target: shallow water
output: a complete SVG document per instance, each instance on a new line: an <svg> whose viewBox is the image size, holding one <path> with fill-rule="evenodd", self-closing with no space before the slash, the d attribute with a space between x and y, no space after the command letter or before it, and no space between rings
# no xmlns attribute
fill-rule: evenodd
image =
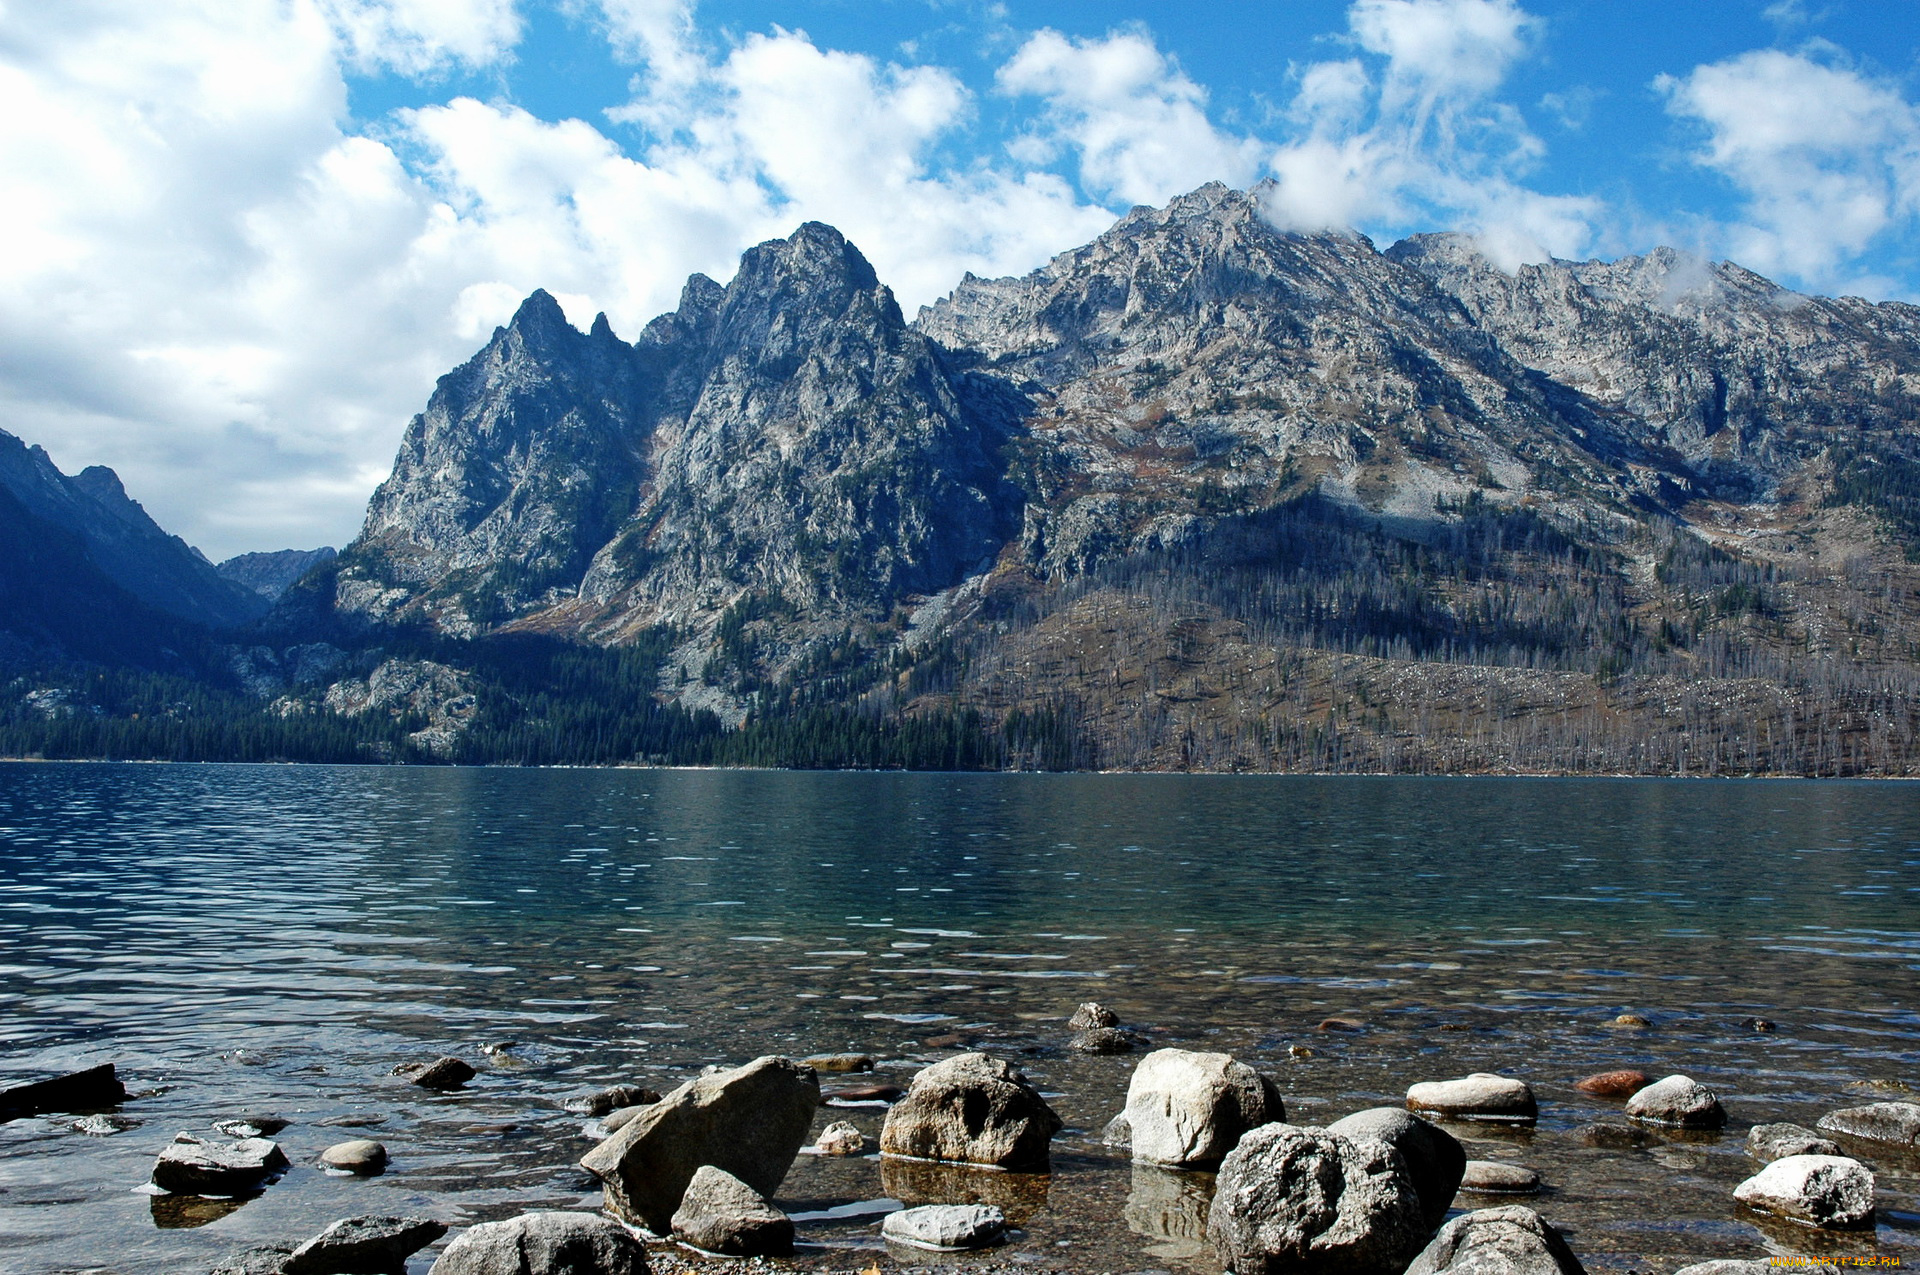
<svg viewBox="0 0 1920 1275"><path fill-rule="evenodd" d="M945 775L48 765L0 766L0 1070L12 1079L111 1060L144 1095L122 1109L140 1128L93 1138L50 1116L0 1124L0 1267L10 1271L192 1272L245 1243L298 1240L352 1212L426 1212L456 1223L598 1201L577 1160L592 1143L559 1098L619 1080L668 1089L709 1063L848 1049L877 1054L895 1084L960 1041L1018 1058L1067 1121L1050 1180L974 1174L938 1181L911 1165L802 1157L779 1194L789 1211L821 1213L864 1200L978 1195L1005 1203L1022 1229L999 1259L1086 1270L1213 1269L1201 1242L1208 1179L1133 1168L1097 1140L1123 1099L1131 1060L1070 1054L1064 1020L1080 1000L1102 1000L1153 1043L1225 1050L1275 1075L1300 1124L1402 1099L1408 1083L1490 1069L1528 1078L1544 1104L1535 1130L1462 1129L1471 1154L1534 1166L1550 1188L1534 1201L1594 1269L1667 1270L1704 1257L1823 1251L1920 1255L1920 1166L1877 1158L1883 1222L1876 1234L1836 1242L1766 1226L1733 1206L1746 1127L1878 1099L1920 1080L1920 789L1848 783ZM294 1120L279 1138L296 1167L256 1199L237 1204L136 1193L173 1132L264 1109ZM1651 1136L1640 1146L1595 1146L1584 1125L1626 1126L1618 1105L1573 1091L1580 1075L1617 1066L1688 1073L1719 1091L1733 1118L1725 1135ZM851 1270L879 1252L875 1216L803 1221L804 1261ZM321 1148L364 1132L389 1144L395 1165L372 1181L330 1177L314 1166ZM465 1092L432 1096L388 1075L395 1063L445 1052L483 1066ZM883 1110L822 1109L877 1134ZM1623 1010L1652 1019L1646 1032L1611 1025ZM1333 1015L1359 1020L1357 1032L1317 1031ZM1754 1015L1779 1022L1771 1035L1741 1026Z"/></svg>

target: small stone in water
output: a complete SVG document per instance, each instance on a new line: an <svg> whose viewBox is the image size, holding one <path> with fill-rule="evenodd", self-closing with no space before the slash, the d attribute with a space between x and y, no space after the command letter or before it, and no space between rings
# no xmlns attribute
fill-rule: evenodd
<svg viewBox="0 0 1920 1275"><path fill-rule="evenodd" d="M967 1039L964 1035L957 1033L946 1033L925 1038L922 1042L923 1046L929 1048L959 1048L965 1045Z"/></svg>
<svg viewBox="0 0 1920 1275"><path fill-rule="evenodd" d="M1630 1117L1655 1123L1688 1128L1710 1129L1723 1127L1726 1115L1715 1093L1684 1075L1672 1075L1636 1092L1627 1102L1626 1113Z"/></svg>
<svg viewBox="0 0 1920 1275"><path fill-rule="evenodd" d="M839 1073L873 1071L876 1061L871 1055L847 1053L815 1055L802 1059L803 1064L812 1067L815 1071Z"/></svg>
<svg viewBox="0 0 1920 1275"><path fill-rule="evenodd" d="M947 1251L985 1247L1000 1241L1005 1235L1005 1216L1000 1208L988 1205L929 1205L888 1214L882 1225L882 1234L888 1240L918 1248Z"/></svg>
<svg viewBox="0 0 1920 1275"><path fill-rule="evenodd" d="M1295 1059L1306 1059L1316 1057L1315 1051L1308 1047L1301 1045L1296 1044L1288 1046L1288 1057Z"/></svg>
<svg viewBox="0 0 1920 1275"><path fill-rule="evenodd" d="M899 1086L888 1084L876 1084L863 1086L849 1086L830 1091L823 1091L821 1099L823 1106L834 1102L896 1101L907 1092Z"/></svg>
<svg viewBox="0 0 1920 1275"><path fill-rule="evenodd" d="M1492 1194L1534 1194L1541 1188L1538 1172L1524 1166L1494 1161L1469 1160L1466 1165L1460 1185L1460 1190Z"/></svg>
<svg viewBox="0 0 1920 1275"><path fill-rule="evenodd" d="M287 1259L291 1256L291 1249L283 1245L264 1245L247 1248L231 1254L212 1269L209 1275L283 1275Z"/></svg>
<svg viewBox="0 0 1920 1275"><path fill-rule="evenodd" d="M94 1114L72 1122L70 1127L76 1132L96 1136L107 1136L139 1126L141 1122L133 1118L112 1114Z"/></svg>
<svg viewBox="0 0 1920 1275"><path fill-rule="evenodd" d="M375 1174L384 1169L388 1162L388 1153L384 1145L375 1140L357 1139L330 1146L321 1153L321 1162L329 1168L365 1175Z"/></svg>
<svg viewBox="0 0 1920 1275"><path fill-rule="evenodd" d="M344 1115L324 1118L314 1122L320 1127L344 1127L351 1128L376 1127L385 1123L387 1118L383 1113L352 1113Z"/></svg>
<svg viewBox="0 0 1920 1275"><path fill-rule="evenodd" d="M661 1095L654 1090L632 1085L616 1085L592 1093L570 1097L563 1102L565 1109L571 1112L594 1117L603 1116L621 1108L650 1105L661 1101Z"/></svg>
<svg viewBox="0 0 1920 1275"><path fill-rule="evenodd" d="M1597 1096L1626 1098L1651 1084L1653 1079L1643 1072L1630 1069L1619 1069L1591 1075L1577 1082L1574 1087L1579 1091Z"/></svg>
<svg viewBox="0 0 1920 1275"><path fill-rule="evenodd" d="M521 1046L519 1041L504 1041L482 1044L479 1048L482 1053L490 1057L497 1057L503 1055Z"/></svg>
<svg viewBox="0 0 1920 1275"><path fill-rule="evenodd" d="M1365 1024L1357 1019L1346 1017L1331 1017L1321 1021L1315 1029L1321 1032L1356 1033L1365 1030Z"/></svg>
<svg viewBox="0 0 1920 1275"><path fill-rule="evenodd" d="M837 1121L828 1125L820 1134L815 1145L820 1153L830 1156L856 1156L864 1151L866 1144L865 1137L855 1125L845 1121Z"/></svg>
<svg viewBox="0 0 1920 1275"><path fill-rule="evenodd" d="M1082 1031L1099 1028L1114 1028L1119 1026L1120 1020L1116 1014L1097 1002L1087 1002L1081 1004L1067 1022L1071 1030Z"/></svg>
<svg viewBox="0 0 1920 1275"><path fill-rule="evenodd" d="M455 1057L440 1057L430 1062L402 1064L394 1068L392 1074L408 1079L414 1084L427 1089L447 1090L460 1088L477 1074L470 1065Z"/></svg>
<svg viewBox="0 0 1920 1275"><path fill-rule="evenodd" d="M226 1144L212 1143L183 1133L158 1157L152 1172L153 1184L165 1191L184 1194L237 1195L257 1190L268 1178L288 1167L288 1161L278 1144L262 1139L245 1139Z"/></svg>
<svg viewBox="0 0 1920 1275"><path fill-rule="evenodd" d="M1652 1024L1648 1017L1635 1013L1628 1012L1617 1015L1612 1021L1612 1025L1623 1028L1640 1029L1650 1028Z"/></svg>
<svg viewBox="0 0 1920 1275"><path fill-rule="evenodd" d="M1073 1040L1071 1046L1076 1052L1092 1055L1111 1055L1132 1052L1136 1042L1130 1033L1114 1028L1102 1027L1081 1031Z"/></svg>
<svg viewBox="0 0 1920 1275"><path fill-rule="evenodd" d="M290 1121L275 1115L256 1114L217 1122L211 1127L227 1136L240 1139L271 1136L280 1132L289 1126Z"/></svg>
<svg viewBox="0 0 1920 1275"><path fill-rule="evenodd" d="M1537 1103L1529 1086L1521 1080L1488 1073L1476 1073L1454 1080L1417 1083L1409 1087L1405 1101L1408 1110L1433 1112L1439 1115L1471 1120L1510 1120L1531 1122L1537 1117Z"/></svg>
<svg viewBox="0 0 1920 1275"><path fill-rule="evenodd" d="M1822 1138L1814 1131L1792 1123L1773 1123L1753 1126L1750 1130L1746 1142L1746 1151L1752 1157L1765 1161L1771 1161L1794 1155L1812 1154L1838 1156L1843 1154L1842 1148L1832 1141Z"/></svg>
<svg viewBox="0 0 1920 1275"><path fill-rule="evenodd" d="M1764 1033L1771 1033L1777 1031L1777 1024L1771 1020L1759 1017L1748 1017L1742 1021L1741 1026L1748 1030Z"/></svg>
<svg viewBox="0 0 1920 1275"><path fill-rule="evenodd" d="M285 1275L335 1275L342 1272L376 1273L403 1270L407 1257L445 1235L449 1227L432 1219L370 1215L339 1220L294 1250L284 1265Z"/></svg>
<svg viewBox="0 0 1920 1275"><path fill-rule="evenodd" d="M617 1109L602 1119L602 1126L609 1134L617 1131L653 1104L642 1104Z"/></svg>

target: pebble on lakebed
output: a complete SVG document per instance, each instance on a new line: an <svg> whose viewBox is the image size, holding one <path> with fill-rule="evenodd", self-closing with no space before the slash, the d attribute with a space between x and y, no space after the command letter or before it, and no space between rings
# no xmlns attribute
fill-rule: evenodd
<svg viewBox="0 0 1920 1275"><path fill-rule="evenodd" d="M321 1153L320 1162L329 1169L361 1175L377 1174L386 1168L389 1160L388 1150L381 1142L367 1139L356 1139L330 1146Z"/></svg>

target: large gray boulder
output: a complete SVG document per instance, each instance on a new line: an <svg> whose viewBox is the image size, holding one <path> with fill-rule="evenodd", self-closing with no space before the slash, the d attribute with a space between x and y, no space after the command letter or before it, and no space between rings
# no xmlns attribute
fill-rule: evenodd
<svg viewBox="0 0 1920 1275"><path fill-rule="evenodd" d="M1773 1161L1758 1173L1739 1184L1734 1191L1735 1200L1748 1207L1818 1228L1857 1229L1873 1224L1875 1179L1862 1163L1844 1156L1820 1155L1791 1155Z"/></svg>
<svg viewBox="0 0 1920 1275"><path fill-rule="evenodd" d="M289 1167L287 1158L278 1143L258 1137L223 1143L204 1140L182 1132L158 1157L151 1174L153 1185L172 1193L227 1195L243 1194L257 1190L271 1177Z"/></svg>
<svg viewBox="0 0 1920 1275"><path fill-rule="evenodd" d="M1416 1083L1408 1088L1405 1104L1409 1110L1428 1112L1444 1118L1463 1120L1529 1122L1537 1118L1537 1103L1529 1085L1520 1080L1489 1073L1476 1073L1458 1079Z"/></svg>
<svg viewBox="0 0 1920 1275"><path fill-rule="evenodd" d="M1834 1111L1819 1119L1817 1127L1821 1130L1863 1140L1912 1150L1920 1147L1920 1104L1894 1101L1876 1103Z"/></svg>
<svg viewBox="0 0 1920 1275"><path fill-rule="evenodd" d="M1006 1230L1006 1219L1002 1210L994 1205L930 1205L896 1211L884 1218L881 1235L889 1241L927 1250L954 1251L987 1247L1002 1240Z"/></svg>
<svg viewBox="0 0 1920 1275"><path fill-rule="evenodd" d="M1134 1160L1181 1168L1214 1168L1250 1128L1285 1119L1281 1096L1267 1078L1225 1054L1164 1048L1144 1057L1131 1077L1124 1114L1131 1129L1131 1149Z"/></svg>
<svg viewBox="0 0 1920 1275"><path fill-rule="evenodd" d="M1447 1223L1404 1271L1407 1275L1584 1275L1584 1268L1558 1231L1528 1207L1512 1205L1467 1213Z"/></svg>
<svg viewBox="0 0 1920 1275"><path fill-rule="evenodd" d="M1249 1131L1220 1166L1208 1231L1220 1263L1238 1275L1396 1275L1421 1248L1429 1232L1418 1192L1402 1158L1389 1144L1371 1137L1353 1141L1324 1130L1274 1123Z"/></svg>
<svg viewBox="0 0 1920 1275"><path fill-rule="evenodd" d="M562 1212L534 1212L508 1220L479 1224L467 1230L447 1246L430 1270L430 1275L650 1275L644 1243L615 1221L593 1214Z"/></svg>
<svg viewBox="0 0 1920 1275"><path fill-rule="evenodd" d="M979 1053L962 1053L924 1069L915 1076L907 1094L889 1110L880 1135L881 1154L991 1166L1021 1172L1046 1172L1050 1167L1050 1140L1061 1127L1061 1120L1023 1075L1003 1060Z"/></svg>
<svg viewBox="0 0 1920 1275"><path fill-rule="evenodd" d="M1726 1115L1715 1093L1685 1075L1671 1075L1639 1090L1627 1100L1625 1110L1628 1117L1652 1123L1693 1129L1716 1129L1725 1125Z"/></svg>
<svg viewBox="0 0 1920 1275"><path fill-rule="evenodd" d="M336 1221L293 1251L282 1267L284 1275L386 1275L404 1269L406 1258L445 1235L448 1226L430 1219L370 1215Z"/></svg>
<svg viewBox="0 0 1920 1275"><path fill-rule="evenodd" d="M808 1135L819 1102L818 1073L790 1058L767 1056L736 1069L697 1077L648 1107L587 1154L579 1163L603 1181L607 1206L615 1215L664 1235L689 1183L703 1164L723 1169L766 1197L776 1191Z"/></svg>
<svg viewBox="0 0 1920 1275"><path fill-rule="evenodd" d="M795 1231L792 1220L744 1182L722 1170L706 1164L695 1173L671 1221L673 1237L706 1252L746 1257L787 1255L793 1251Z"/></svg>
<svg viewBox="0 0 1920 1275"><path fill-rule="evenodd" d="M1771 1161L1794 1155L1840 1155L1844 1152L1836 1143L1820 1137L1814 1131L1793 1123L1772 1123L1753 1126L1749 1131L1746 1143L1746 1151L1750 1156L1763 1161Z"/></svg>
<svg viewBox="0 0 1920 1275"><path fill-rule="evenodd" d="M1464 1147L1447 1132L1401 1109L1386 1107L1361 1111L1327 1126L1327 1132L1355 1141L1372 1136L1393 1146L1405 1162L1420 1199L1426 1224L1430 1230L1441 1224L1461 1184L1467 1157Z"/></svg>

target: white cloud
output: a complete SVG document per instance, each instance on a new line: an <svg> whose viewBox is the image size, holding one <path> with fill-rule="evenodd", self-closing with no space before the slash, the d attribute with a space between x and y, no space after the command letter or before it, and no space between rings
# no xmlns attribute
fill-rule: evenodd
<svg viewBox="0 0 1920 1275"><path fill-rule="evenodd" d="M357 71L431 78L454 69L511 71L523 23L512 0L79 0L67 5L7 6L0 89L0 425L48 447L66 468L111 463L161 521L217 555L349 537L408 417L422 407L436 377L467 356L533 287L547 287L582 325L603 308L624 337L674 303L689 271L729 277L740 249L814 218L842 228L910 308L947 290L963 272L1017 274L1100 232L1121 204L1161 201L1214 178L1247 186L1270 169L1281 178L1277 214L1290 225L1475 225L1504 261L1580 242L1592 207L1528 191L1521 181L1539 145L1495 91L1531 39L1535 21L1506 0L1361 0L1351 9L1351 54L1303 69L1285 144L1215 125L1203 90L1139 30L1080 40L1044 30L1015 45L997 78L990 119L954 71L824 48L796 30L725 39L696 25L691 0L562 0L574 14L594 14L617 57L634 65L634 96L599 122L541 119L508 102L458 97L363 124L349 118L346 74Z"/></svg>
<svg viewBox="0 0 1920 1275"><path fill-rule="evenodd" d="M1375 225L1394 231L1437 226L1475 231L1492 258L1504 266L1585 252L1594 238L1602 207L1590 198L1545 195L1527 188L1522 180L1545 149L1512 106L1494 96L1539 30L1540 21L1510 0L1356 0L1348 12L1351 41L1378 66L1372 72L1361 58L1321 62L1304 68L1290 112L1302 133L1274 150L1268 162L1278 183L1268 203L1274 220L1287 228L1309 230Z"/></svg>
<svg viewBox="0 0 1920 1275"><path fill-rule="evenodd" d="M454 64L480 67L500 60L519 40L521 25L513 0L318 0L319 8L340 34L350 61L361 70L389 69L412 75L430 73Z"/></svg>
<svg viewBox="0 0 1920 1275"><path fill-rule="evenodd" d="M1038 96L1046 100L1046 114L1036 138L1052 145L1024 152L1037 160L1060 145L1076 152L1080 180L1097 195L1134 204L1159 203L1214 179L1245 186L1258 175L1261 147L1251 139L1234 137L1215 128L1205 113L1206 92L1170 63L1147 36L1121 31L1100 39L1072 39L1049 29L1032 36L997 74L998 86L1006 93Z"/></svg>
<svg viewBox="0 0 1920 1275"><path fill-rule="evenodd" d="M1852 273L1852 261L1896 227L1910 230L1920 207L1920 113L1895 87L1850 68L1801 55L1765 49L1695 69L1684 78L1662 77L1656 84L1673 115L1700 124L1707 137L1694 159L1732 182L1746 199L1745 220L1725 229L1727 252L1761 272L1782 272L1819 287L1843 281Z"/></svg>

